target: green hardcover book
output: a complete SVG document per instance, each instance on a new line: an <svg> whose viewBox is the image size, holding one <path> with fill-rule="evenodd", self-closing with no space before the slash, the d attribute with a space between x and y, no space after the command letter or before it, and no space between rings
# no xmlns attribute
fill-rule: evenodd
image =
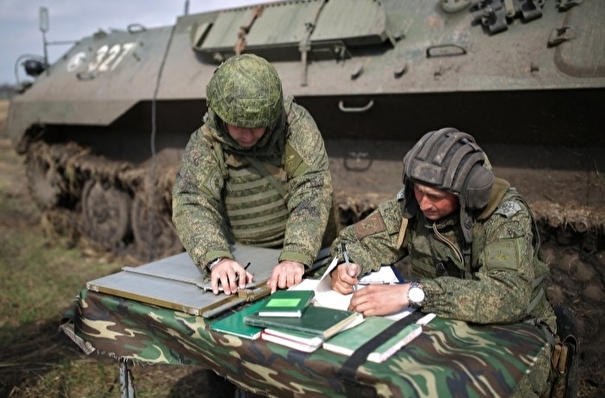
<svg viewBox="0 0 605 398"><path fill-rule="evenodd" d="M272 317L301 317L305 309L311 302L315 294L313 290L278 290L271 295L266 303L259 311L259 316Z"/></svg>
<svg viewBox="0 0 605 398"><path fill-rule="evenodd" d="M387 318L371 316L373 317L366 317L364 322L335 336L323 343L323 349L339 354L350 356L360 347L386 329L396 321ZM379 363L385 360L422 333L422 326L415 323L407 326L372 352L367 359L370 361Z"/></svg>
<svg viewBox="0 0 605 398"><path fill-rule="evenodd" d="M264 298L249 306L241 309L233 313L215 321L208 326L212 331L229 334L252 340L259 338L262 330L262 328L248 325L243 321L245 317L252 314L256 314L259 310L266 302L269 298Z"/></svg>
<svg viewBox="0 0 605 398"><path fill-rule="evenodd" d="M314 306L308 306L300 318L294 317L264 317L257 314L249 315L244 318L245 323L249 325L264 328L275 328L284 330L292 330L318 336L325 340L339 332L352 322L363 316L359 313L343 310Z"/></svg>

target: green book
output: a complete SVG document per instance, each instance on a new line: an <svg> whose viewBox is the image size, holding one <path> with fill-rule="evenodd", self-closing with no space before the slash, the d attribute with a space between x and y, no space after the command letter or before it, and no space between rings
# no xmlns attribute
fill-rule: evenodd
<svg viewBox="0 0 605 398"><path fill-rule="evenodd" d="M305 333L320 337L325 340L339 332L352 322L363 316L359 313L349 311L316 306L308 306L300 318L294 317L264 317L257 314L249 315L244 318L245 323L249 325L264 328L274 328L282 330L291 330Z"/></svg>
<svg viewBox="0 0 605 398"><path fill-rule="evenodd" d="M259 316L272 317L301 317L304 311L313 299L315 294L313 290L278 290L271 295L266 303L259 311Z"/></svg>
<svg viewBox="0 0 605 398"><path fill-rule="evenodd" d="M396 321L386 318L373 316L371 317L366 317L364 322L359 325L344 331L323 343L323 348L328 351L343 355L350 356L360 347L386 329ZM370 361L379 363L384 361L399 350L408 343L422 333L422 325L414 323L405 327L398 333L381 345L370 354L367 359Z"/></svg>
<svg viewBox="0 0 605 398"><path fill-rule="evenodd" d="M243 308L233 313L215 321L209 325L210 330L217 332L229 334L252 340L259 338L262 330L262 328L248 325L243 321L245 317L252 314L256 314L269 298L264 298L249 306Z"/></svg>

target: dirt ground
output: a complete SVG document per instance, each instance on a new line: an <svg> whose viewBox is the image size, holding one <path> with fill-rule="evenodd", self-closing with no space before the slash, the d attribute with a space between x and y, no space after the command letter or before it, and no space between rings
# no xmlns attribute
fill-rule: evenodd
<svg viewBox="0 0 605 398"><path fill-rule="evenodd" d="M572 310L576 317L580 347L579 397L599 397L605 389L605 336L605 225L598 215L591 218L589 213L588 227L566 221L565 216L560 223L549 222L548 209L539 209L543 256L549 265L552 272L547 281L547 295L552 303L565 305ZM395 193L401 177L400 168L393 168L390 162L382 165L376 161L372 167L379 171L370 175L362 174L368 159L351 159L335 157L332 165L337 183L336 192L342 202L350 201L350 206L355 208L354 213L362 216L372 209L374 203ZM203 373L192 370L174 372L174 368L156 368L152 369L135 369L135 376L150 377L157 378L171 374L169 382L173 383L174 396L192 396L189 392L207 388ZM508 179L516 180L522 186L532 179L526 178L522 171L502 169L497 170ZM552 190L552 179L544 179L544 188L531 186L532 195L543 189L545 195ZM362 189L368 185L376 186L375 195L362 195ZM4 141L1 150L11 150L7 140L2 137L2 121L0 117L0 139ZM540 194L529 199L530 203L540 203ZM23 164L15 164L15 173L22 173ZM335 150L328 142L328 152ZM27 354L28 347L23 346L24 354ZM345 191L354 195L345 196ZM176 374L183 377L175 380ZM399 151L396 157L405 152Z"/></svg>

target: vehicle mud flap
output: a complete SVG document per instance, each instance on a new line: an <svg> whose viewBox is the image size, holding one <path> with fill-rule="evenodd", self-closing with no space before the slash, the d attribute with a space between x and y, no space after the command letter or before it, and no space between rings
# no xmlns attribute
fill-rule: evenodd
<svg viewBox="0 0 605 398"><path fill-rule="evenodd" d="M340 371L340 376L342 387L342 392L349 398L356 398L377 397L377 391L373 386L361 384L356 377L358 367L364 363L371 352L400 331L407 326L416 322L425 315L419 311L414 311L413 313L395 322L373 338L357 349L343 364Z"/></svg>
<svg viewBox="0 0 605 398"><path fill-rule="evenodd" d="M569 308L557 305L554 309L557 320L557 340L553 349L552 360L552 364L554 379L551 391L551 398L573 398L577 397L579 358L579 343L576 337L577 333L577 329L575 316Z"/></svg>

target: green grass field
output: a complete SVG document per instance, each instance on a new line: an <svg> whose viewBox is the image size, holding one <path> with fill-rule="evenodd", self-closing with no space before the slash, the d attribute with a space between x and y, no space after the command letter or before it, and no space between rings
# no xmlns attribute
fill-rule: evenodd
<svg viewBox="0 0 605 398"><path fill-rule="evenodd" d="M122 265L120 259L97 253L87 253L66 240L45 233L40 212L28 196L22 158L16 155L7 139L0 137L0 397L93 397L120 397L118 365L116 361L93 354L86 356L58 329L62 318L72 301L89 280L118 271ZM194 368L171 366L135 366L133 370L138 397L181 397L206 396L200 389L199 383L205 376Z"/></svg>

